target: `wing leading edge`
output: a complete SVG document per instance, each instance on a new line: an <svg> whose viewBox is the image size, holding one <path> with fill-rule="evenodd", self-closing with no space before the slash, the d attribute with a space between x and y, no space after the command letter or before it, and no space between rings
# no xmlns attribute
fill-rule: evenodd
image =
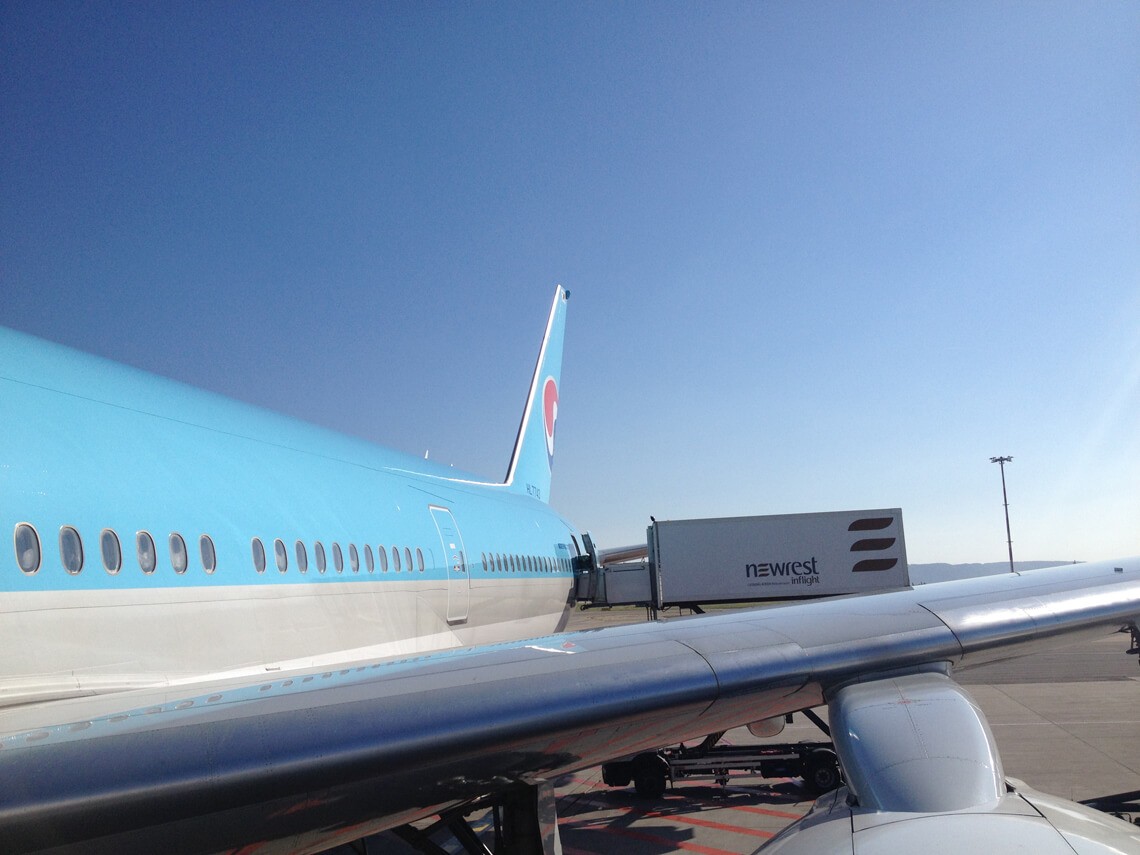
<svg viewBox="0 0 1140 855"><path fill-rule="evenodd" d="M62 848L84 852L143 852L177 839L179 852L214 852L265 840L263 851L293 851L300 841L334 840L348 828L358 837L488 794L513 782L528 783L621 756L821 703L840 687L877 675L938 665L949 671L1062 643L1075 634L1120 630L1140 615L1140 558L925 586L919 589L668 622L589 631L222 688L194 697L122 695L116 712L85 719L82 700L43 708L41 726L30 729L27 716L8 723L0 752L0 842L7 853Z"/></svg>

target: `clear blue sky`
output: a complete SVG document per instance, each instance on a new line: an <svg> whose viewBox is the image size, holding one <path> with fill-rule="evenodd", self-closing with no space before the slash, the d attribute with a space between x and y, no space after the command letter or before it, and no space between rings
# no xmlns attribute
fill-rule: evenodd
<svg viewBox="0 0 1140 855"><path fill-rule="evenodd" d="M0 11L0 322L289 414L487 475L504 473L554 284L572 290L552 503L606 546L639 541L647 519L902 506L911 561L988 561L1005 557L999 474L989 456L1014 455L1008 474L1016 557L1067 560L1140 553L1140 4L1122 3L169 3L135 4L4 2Z"/></svg>

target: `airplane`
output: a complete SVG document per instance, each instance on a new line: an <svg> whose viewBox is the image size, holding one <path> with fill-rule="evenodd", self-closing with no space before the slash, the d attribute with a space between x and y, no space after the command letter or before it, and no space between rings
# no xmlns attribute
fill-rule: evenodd
<svg viewBox="0 0 1140 855"><path fill-rule="evenodd" d="M495 482L343 436L13 331L0 331L0 524L13 534L0 565L0 852L311 853L365 841L387 830L425 853L441 851L428 835L442 826L469 852L488 851L463 818L482 807L495 811L497 852L560 853L552 781L568 772L825 704L846 784L767 845L777 853L929 851L1140 852L1140 833L1130 825L1007 780L986 718L953 678L956 671L1104 633L1125 632L1139 648L1140 558L1073 565L867 595L569 633L563 632L577 573L589 563L580 531L549 507L568 293L559 286L553 301L506 477Z"/></svg>

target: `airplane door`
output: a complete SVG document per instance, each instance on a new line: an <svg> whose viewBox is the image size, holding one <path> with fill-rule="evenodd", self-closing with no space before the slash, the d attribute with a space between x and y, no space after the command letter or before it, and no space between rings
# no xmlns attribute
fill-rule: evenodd
<svg viewBox="0 0 1140 855"><path fill-rule="evenodd" d="M470 582L463 541L454 517L449 509L433 505L429 507L439 535L446 565L448 588L447 611L447 619L449 623L461 623L466 621L468 616L470 593Z"/></svg>

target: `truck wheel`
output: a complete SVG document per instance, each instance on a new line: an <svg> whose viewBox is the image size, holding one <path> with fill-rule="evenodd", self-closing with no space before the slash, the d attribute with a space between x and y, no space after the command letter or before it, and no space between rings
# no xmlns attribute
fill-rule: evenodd
<svg viewBox="0 0 1140 855"><path fill-rule="evenodd" d="M643 769L636 772L634 778L635 791L639 797L647 799L658 799L665 793L667 783L665 775L654 769Z"/></svg>
<svg viewBox="0 0 1140 855"><path fill-rule="evenodd" d="M666 788L669 768L666 760L660 754L646 754L638 755L633 762L633 783L638 796L647 799L658 799L664 794Z"/></svg>
<svg viewBox="0 0 1140 855"><path fill-rule="evenodd" d="M632 778L632 764L628 762L618 762L603 764L602 768L603 782L609 786L616 787L624 787L630 785Z"/></svg>
<svg viewBox="0 0 1140 855"><path fill-rule="evenodd" d="M821 795L837 788L842 782L842 778L835 753L827 749L818 749L811 752L805 760L803 779L808 790L816 795Z"/></svg>

